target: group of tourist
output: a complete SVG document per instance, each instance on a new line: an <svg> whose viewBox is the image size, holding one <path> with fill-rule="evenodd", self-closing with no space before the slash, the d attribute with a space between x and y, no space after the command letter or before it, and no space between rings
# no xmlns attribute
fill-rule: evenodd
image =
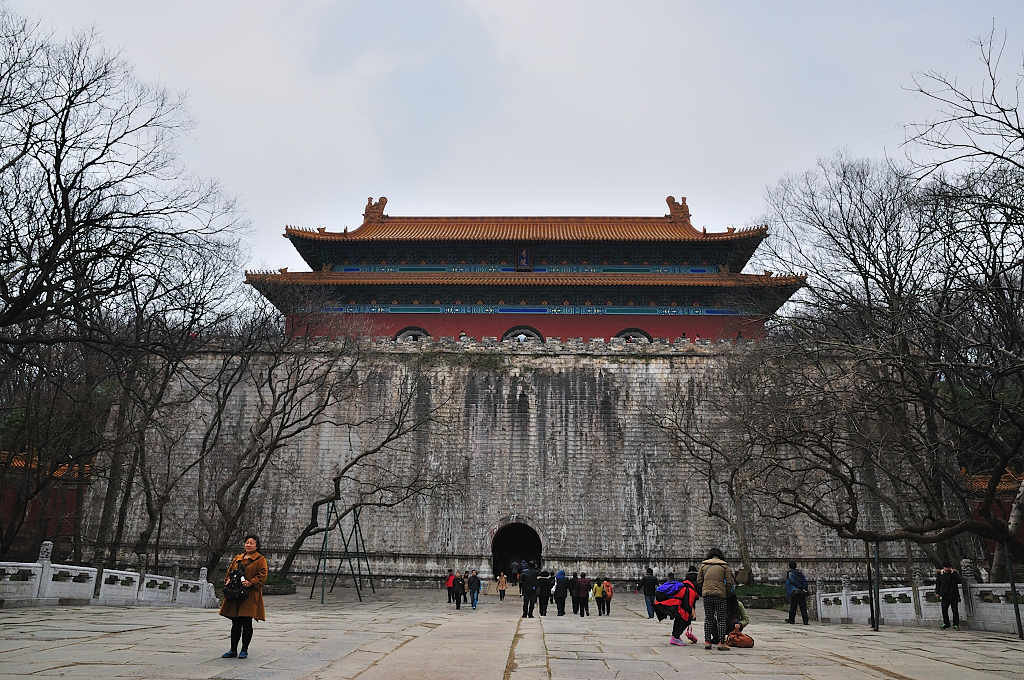
<svg viewBox="0 0 1024 680"><path fill-rule="evenodd" d="M614 594L614 586L608 578L592 581L585 573L573 573L570 578L563 569L553 574L547 570L541 571L536 561L520 563L517 559L510 568L508 574L500 572L496 580L496 588L500 601L504 601L510 585L519 587L519 594L523 599L523 618L535 618L535 612L546 617L550 603L554 602L557 616L564 616L566 612L566 602L571 601L573 615L590 616L590 599L596 603L598 617L611 615L611 604ZM455 602L456 610L460 608L458 593L470 592L475 607L481 584L476 571L463 584L459 582L459 572L449 571L446 585L448 589L448 603Z"/></svg>
<svg viewBox="0 0 1024 680"><path fill-rule="evenodd" d="M459 571L449 569L446 581L446 587L448 595L448 602L456 604L456 609L461 609L461 604L470 603L473 610L477 609L482 582L476 570L467 570L464 575Z"/></svg>
<svg viewBox="0 0 1024 680"><path fill-rule="evenodd" d="M704 626L704 645L709 651L714 645L723 652L735 646L748 647L753 645L753 640L743 632L749 622L745 608L734 591L736 585L735 576L729 568L722 551L714 547L699 566L691 565L682 581L677 581L671 571L664 583L660 582L649 567L639 581L637 591L643 593L649 618L671 618L674 622L669 644L684 645L683 636L692 644L698 641L690 629L694 616L694 606L697 599L702 599L705 613ZM790 601L790 613L787 622L793 624L799 608L805 625L809 622L806 604L807 580L794 562L790 562L785 584L787 596Z"/></svg>
<svg viewBox="0 0 1024 680"><path fill-rule="evenodd" d="M670 618L674 621L669 644L684 645L684 635L692 645L698 641L691 629L696 599L704 600L704 649L730 650L733 646L752 647L753 641L743 632L749 622L745 608L734 592L736 581L720 549L713 548L699 566L692 564L681 582L670 571L665 582L659 581L650 567L639 580L637 591L643 593L649 618ZM590 616L590 600L595 601L598 616L609 616L615 589L609 578L591 580L584 571L567 576L566 571L541 571L536 561L528 562L515 559L507 573L499 573L496 584L499 601L504 601L509 585L518 585L523 602L522 618L534 618L535 610L546 617L550 601L554 601L558 617L566 615L566 600L571 601L572 613L583 617ZM219 613L231 620L231 649L222 657L246 659L253 634L253 620L265 620L262 587L268 577L268 563L260 553L258 536L245 535L242 552L231 561L225 581L225 596ZM960 574L945 562L936 575L935 592L942 602L943 629L949 629L952 609L952 628L959 630ZM477 609L482 582L476 570L456 571L449 568L446 580L448 599L459 610L464 602ZM786 623L795 624L798 609L804 625L809 623L807 604L808 581L795 562L790 561L784 587L791 606Z"/></svg>

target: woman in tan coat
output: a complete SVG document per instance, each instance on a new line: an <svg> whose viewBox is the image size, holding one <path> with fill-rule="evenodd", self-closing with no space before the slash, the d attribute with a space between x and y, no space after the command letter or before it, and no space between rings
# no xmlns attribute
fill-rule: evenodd
<svg viewBox="0 0 1024 680"><path fill-rule="evenodd" d="M266 559L258 552L259 540L255 535L246 535L244 543L244 552L233 559L225 579L225 586L229 581L231 572L239 568L245 569L242 585L250 589L243 600L229 600L225 597L219 614L232 620L231 636L231 650L223 654L222 658L247 658L248 646L253 634L252 619L265 620L265 614L261 588L268 576L268 565ZM241 650L237 647L241 639Z"/></svg>
<svg viewBox="0 0 1024 680"><path fill-rule="evenodd" d="M507 578L503 572L501 572L497 580L497 588L499 595L499 601L503 601L505 597L507 588Z"/></svg>

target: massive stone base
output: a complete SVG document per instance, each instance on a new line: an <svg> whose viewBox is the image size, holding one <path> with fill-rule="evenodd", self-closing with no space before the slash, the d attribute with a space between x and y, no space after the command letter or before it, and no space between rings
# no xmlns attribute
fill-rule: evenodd
<svg viewBox="0 0 1024 680"><path fill-rule="evenodd" d="M544 343L378 342L373 346L383 364L377 367L385 381L400 381L417 355L430 356L430 367L420 398L434 405L446 394L445 423L415 437L389 465L442 465L451 478L449 487L389 509L365 508L360 521L373 573L389 583L435 587L449 569L474 569L491 578L496 550L504 563L513 554L541 558L545 566L623 581L637 578L649 565L659 574L682 573L714 547L722 547L735 567L739 566L736 536L724 523L708 517L708 483L691 459L667 442L648 416L675 383L706 380L720 353L743 350L734 344L559 342ZM332 471L353 452L352 433L325 423L294 439L252 497L244 530L258 533L274 570L307 519L311 500L329 491ZM774 520L752 515L747 528L755 581L782 582L789 559L799 561L809 578L837 582L842 574L865 577L864 544L841 541L824 529L800 519ZM172 549L163 562L193 563L194 501L185 494L169 505L162 542ZM904 582L907 571L903 545L883 548L883 572L888 581ZM314 573L322 536L308 540L293 570L299 578ZM87 521L96 522L104 489L98 484L90 490ZM388 404L361 403L340 406L346 409L372 410ZM139 530L144 512L138 507L127 536ZM341 540L335 535L329 549L341 550Z"/></svg>

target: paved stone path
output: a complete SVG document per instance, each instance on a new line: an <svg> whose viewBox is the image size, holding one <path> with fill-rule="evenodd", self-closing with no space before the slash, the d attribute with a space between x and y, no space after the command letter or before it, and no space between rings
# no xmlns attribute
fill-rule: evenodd
<svg viewBox="0 0 1024 680"><path fill-rule="evenodd" d="M1024 678L1024 643L1012 636L978 632L888 628L877 634L859 626L785 626L781 611L753 611L749 631L756 641L754 649L721 652L698 645L668 646L669 625L646 619L642 599L632 594L615 595L612 617L553 617L521 619L521 602L513 595L500 604L496 597L484 597L479 610L454 611L440 591L386 591L357 603L352 590L337 591L324 606L302 595L267 598L268 622L257 624L249 660L220 659L227 646L227 621L212 610L82 607L0 610L0 678L112 678L280 680L388 679L611 680L799 678L821 680L869 678L937 680L941 679Z"/></svg>

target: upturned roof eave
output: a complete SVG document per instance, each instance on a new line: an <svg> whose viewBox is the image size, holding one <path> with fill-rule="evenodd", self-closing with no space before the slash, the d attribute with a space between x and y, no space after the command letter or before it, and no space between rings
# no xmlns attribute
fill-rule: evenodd
<svg viewBox="0 0 1024 680"><path fill-rule="evenodd" d="M771 274L745 274L741 273L654 275L632 274L555 274L524 272L512 273L347 273L323 271L313 272L278 272L246 271L246 282L252 284L262 283L275 285L302 286L421 286L425 285L445 287L483 286L541 287L545 286L564 287L627 287L762 288L775 289L793 287L794 291L805 285L806 277L801 275L789 276L775 276Z"/></svg>

